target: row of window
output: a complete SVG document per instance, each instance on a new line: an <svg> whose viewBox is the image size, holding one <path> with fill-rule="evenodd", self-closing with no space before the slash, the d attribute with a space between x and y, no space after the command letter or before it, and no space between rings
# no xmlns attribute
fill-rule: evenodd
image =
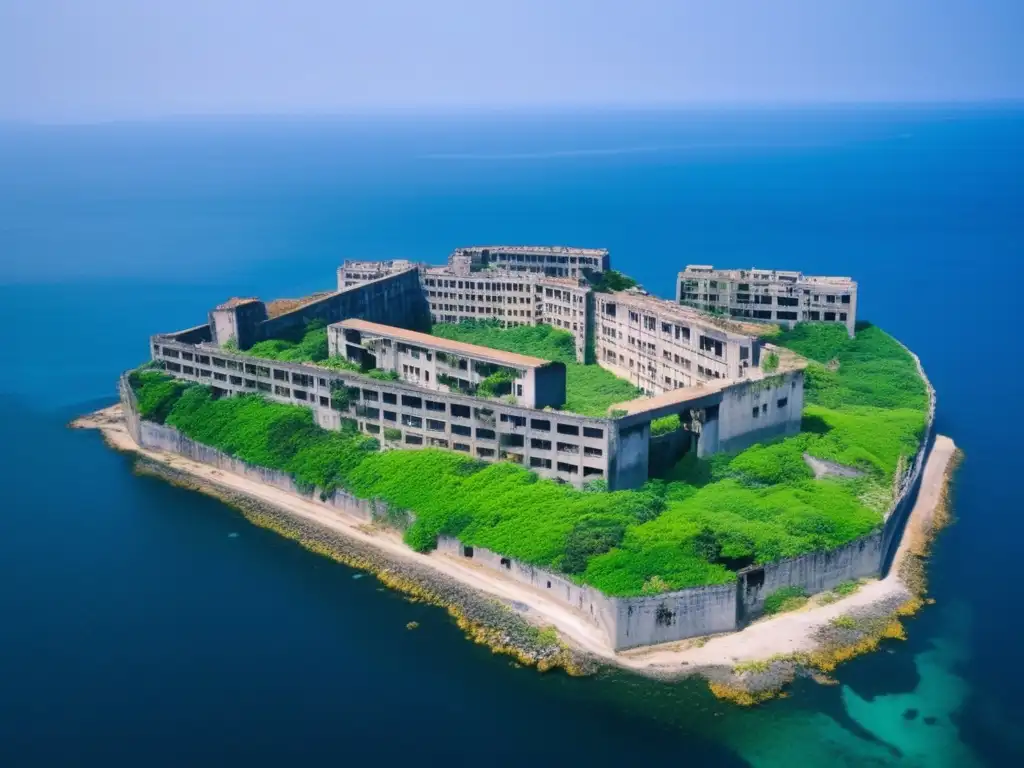
<svg viewBox="0 0 1024 768"><path fill-rule="evenodd" d="M764 403L759 405L755 405L752 409L752 418L758 418L763 414L767 414L769 405ZM788 397L778 398L776 402L778 409L784 409L788 404Z"/></svg>
<svg viewBox="0 0 1024 768"><path fill-rule="evenodd" d="M391 392L355 387L348 387L348 395L352 399L396 405L400 402L403 407L417 410L422 409L436 413L450 412L451 416L458 418L475 418L482 421L494 423L494 411L486 407L472 408L466 405L455 403L449 405L442 401L436 401L413 395L397 395ZM323 389L328 388L328 379L293 372L289 378L288 371L273 369L274 379L287 383L289 381L311 388L316 380ZM228 375L204 369L199 369L165 360L168 370L194 376L213 378L218 381L229 381ZM314 394L280 385L275 385L273 391L281 396L316 402ZM232 385L271 392L271 384L253 379L244 379L239 376L229 376ZM515 428L525 427L528 419L524 416L502 413L499 419ZM575 424L556 422L555 429L560 434L580 436L580 427ZM548 419L530 418L530 429L551 432L552 422ZM604 429L586 426L581 429L584 437L604 439ZM168 348L163 348L164 357L168 357L167 352L179 352ZM320 397L321 404L325 406L329 404L328 398ZM245 364L246 369L258 367ZM345 382L336 379L339 385ZM181 353L191 357L192 353ZM271 370L261 367L265 372Z"/></svg>

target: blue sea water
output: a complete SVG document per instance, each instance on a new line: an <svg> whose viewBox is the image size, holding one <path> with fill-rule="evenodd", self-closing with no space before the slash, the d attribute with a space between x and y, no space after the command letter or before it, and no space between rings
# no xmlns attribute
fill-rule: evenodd
<svg viewBox="0 0 1024 768"><path fill-rule="evenodd" d="M155 766L318 763L545 765L607 764L964 766L1024 763L1020 595L1023 525L1018 497L1024 410L1016 303L1024 273L1024 111L1016 108L848 108L837 109L415 116L398 119L263 120L67 127L0 126L0 702L0 766ZM105 449L97 435L64 429L74 415L112 401L117 373L145 359L148 334L196 324L210 306L231 295L294 296L329 288L340 259L397 257L440 262L454 246L487 242L558 243L611 248L613 263L656 293L672 296L674 274L687 263L784 268L853 276L861 283L860 312L918 352L938 392L938 431L952 436L967 453L955 485L956 524L941 536L930 570L933 605L908 623L909 638L839 668L837 687L798 681L788 698L746 712L715 701L701 682L655 683L616 672L582 680L524 670L465 640L443 611L407 602L368 579L249 524L221 503L132 473L130 459Z"/></svg>

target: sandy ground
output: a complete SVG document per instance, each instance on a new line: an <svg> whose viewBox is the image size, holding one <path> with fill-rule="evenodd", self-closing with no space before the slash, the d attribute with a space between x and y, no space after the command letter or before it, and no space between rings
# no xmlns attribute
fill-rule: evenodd
<svg viewBox="0 0 1024 768"><path fill-rule="evenodd" d="M852 595L828 605L815 606L757 622L743 631L712 637L700 648L690 640L639 650L616 653L607 646L603 633L582 614L551 599L545 593L463 560L435 553L425 556L408 550L397 533L367 526L365 522L284 491L169 453L139 448L128 433L122 419L119 404L75 420L73 427L99 429L108 443L116 449L136 453L232 491L240 492L361 542L374 546L396 558L419 562L448 577L513 604L527 619L543 626L553 625L567 641L606 661L635 670L671 674L688 674L709 666L732 666L738 663L766 659L774 655L814 649L813 633L841 614L896 596L910 596L897 574L913 530L930 526L931 515L941 497L946 470L956 448L950 438L938 435L925 467L921 490L888 578L867 583Z"/></svg>

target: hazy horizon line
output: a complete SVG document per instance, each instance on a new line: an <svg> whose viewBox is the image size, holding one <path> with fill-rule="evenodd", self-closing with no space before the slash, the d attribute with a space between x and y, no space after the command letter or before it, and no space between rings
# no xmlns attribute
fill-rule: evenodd
<svg viewBox="0 0 1024 768"><path fill-rule="evenodd" d="M822 110L857 109L970 109L992 107L1024 107L1024 97L999 97L1001 98L932 100L928 99L852 100L713 101L569 104L449 105L407 105L355 107L349 110L273 112L173 112L151 115L56 119L10 118L0 117L0 127L56 127L245 121L282 122L295 120L326 121L351 118L442 117L460 116L487 117L506 115L576 115L618 113L677 113L691 111L727 111L746 110L757 111L791 109Z"/></svg>

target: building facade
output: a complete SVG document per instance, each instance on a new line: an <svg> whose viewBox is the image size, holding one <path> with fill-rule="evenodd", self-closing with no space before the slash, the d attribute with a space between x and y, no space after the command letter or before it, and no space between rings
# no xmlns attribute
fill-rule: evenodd
<svg viewBox="0 0 1024 768"><path fill-rule="evenodd" d="M407 260L363 261L358 260L344 260L337 270L337 290L339 291L393 274L416 268L422 268L426 266Z"/></svg>
<svg viewBox="0 0 1024 768"><path fill-rule="evenodd" d="M421 272L421 280L434 323L457 323L467 320L495 320L505 327L511 327L544 323L572 333L576 342L576 357L578 362L585 362L587 332L593 314L592 291L582 280L551 278L538 274L515 274L503 271L483 271L459 277L450 268L433 268Z"/></svg>
<svg viewBox="0 0 1024 768"><path fill-rule="evenodd" d="M328 327L329 354L361 364L372 363L373 368L392 372L404 381L430 389L501 397L530 408L561 407L566 400L565 364L441 338L425 334L357 319L348 319Z"/></svg>
<svg viewBox="0 0 1024 768"><path fill-rule="evenodd" d="M565 412L530 408L508 402L433 389L401 380L385 381L360 373L341 371L310 363L293 363L255 358L221 348L209 342L188 343L168 335L151 338L152 359L160 361L170 376L211 386L219 396L259 394L271 401L309 407L320 427L337 430L348 424L379 440L383 449L441 448L461 452L487 462L506 460L526 466L541 476L579 486L593 479L607 479L611 488L628 487L615 474L615 445L619 435L613 419L587 417Z"/></svg>
<svg viewBox="0 0 1024 768"><path fill-rule="evenodd" d="M381 450L435 447L464 453L484 461L512 461L551 479L578 485L604 479L612 490L640 486L648 479L652 459L692 449L702 456L721 450L735 451L760 440L799 432L803 393L803 363L781 349L771 370L764 368L766 346L757 337L758 326L708 315L636 290L597 294L582 280L487 268L459 276L453 267L425 268L408 262L348 263L338 272L339 290L271 318L259 298L232 299L212 309L207 324L151 338L151 356L172 376L210 386L219 397L256 393L274 401L311 408L318 424L327 429L353 427L380 440ZM573 333L581 362L591 338L597 363L642 388L646 396L614 406L601 418L565 412L565 364L446 340L421 333L432 321L455 322L468 318L497 320L507 326L547 323ZM312 321L326 325L330 354L358 364L358 371L317 363L293 363L252 357L243 351L260 340L299 337ZM675 433L651 439L651 420L677 414L681 426Z"/></svg>
<svg viewBox="0 0 1024 768"><path fill-rule="evenodd" d="M448 258L449 267L458 273L466 274L485 269L494 269L515 272L526 272L544 274L551 277L564 277L577 278L584 277L587 271L598 273L611 268L608 249L594 249L557 246L476 246L456 249Z"/></svg>
<svg viewBox="0 0 1024 768"><path fill-rule="evenodd" d="M752 269L716 269L709 265L689 265L678 274L676 301L706 311L739 319L774 323L789 328L799 322L831 322L843 324L852 338L855 331L857 299L857 283L848 277L806 276L799 272Z"/></svg>
<svg viewBox="0 0 1024 768"><path fill-rule="evenodd" d="M597 363L620 377L628 380L650 395L712 381L744 379L760 362L760 342L750 328L706 315L668 301L634 291L599 294L595 300L595 348Z"/></svg>

